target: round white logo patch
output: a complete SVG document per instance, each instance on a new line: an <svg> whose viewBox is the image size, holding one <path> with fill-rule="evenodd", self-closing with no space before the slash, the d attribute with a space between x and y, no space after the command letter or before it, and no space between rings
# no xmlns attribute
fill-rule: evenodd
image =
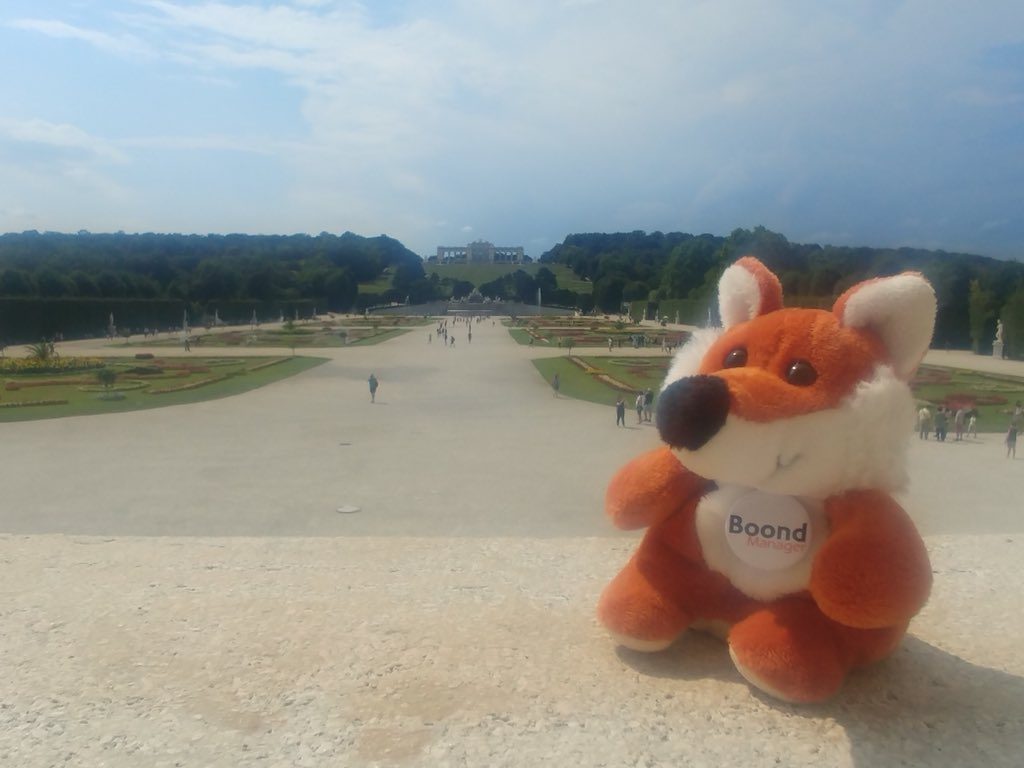
<svg viewBox="0 0 1024 768"><path fill-rule="evenodd" d="M767 571L781 570L798 564L809 551L811 544L810 517L806 508L795 497L771 494L755 490L743 495L734 502L725 520L727 541L734 554L750 566Z"/></svg>

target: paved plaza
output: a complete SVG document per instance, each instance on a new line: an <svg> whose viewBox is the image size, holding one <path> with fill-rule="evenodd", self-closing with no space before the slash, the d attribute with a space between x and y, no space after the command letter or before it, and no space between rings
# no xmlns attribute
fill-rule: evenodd
<svg viewBox="0 0 1024 768"><path fill-rule="evenodd" d="M1024 459L1006 460L1000 434L960 443L911 440L911 489L904 501L926 538L936 574L932 599L893 659L854 676L834 701L810 708L781 705L754 692L738 677L721 642L693 633L665 653L647 657L617 650L592 618L598 593L628 557L636 536L614 532L602 516L604 485L618 466L658 442L650 424L616 428L614 409L555 396L528 360L561 351L520 346L490 320L474 325L471 345L460 322L454 348L426 342L431 325L379 345L315 351L329 361L298 376L225 400L119 414L0 425L0 590L0 764L26 766L336 766L1019 765L1024 736L1024 654L1020 654ZM1024 365L934 352L928 362L1024 373ZM63 354L117 351L76 341ZM373 405L365 381L372 371L382 382Z"/></svg>

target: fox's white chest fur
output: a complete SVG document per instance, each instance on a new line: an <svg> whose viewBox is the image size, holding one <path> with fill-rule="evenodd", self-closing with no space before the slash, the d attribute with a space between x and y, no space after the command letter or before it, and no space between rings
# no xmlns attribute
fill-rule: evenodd
<svg viewBox="0 0 1024 768"><path fill-rule="evenodd" d="M814 555L828 536L829 526L821 501L807 498L771 495L736 485L725 485L703 497L696 510L696 529L704 559L710 568L725 575L735 587L751 598L764 601L801 591L808 587Z"/></svg>

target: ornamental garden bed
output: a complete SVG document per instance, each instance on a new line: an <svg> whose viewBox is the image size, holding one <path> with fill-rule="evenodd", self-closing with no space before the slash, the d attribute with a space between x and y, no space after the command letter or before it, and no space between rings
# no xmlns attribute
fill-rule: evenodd
<svg viewBox="0 0 1024 768"><path fill-rule="evenodd" d="M578 347L607 347L610 338L614 349L641 346L653 351L661 349L663 344L673 349L689 338L689 332L660 328L644 327L622 321L606 320L591 318L563 318L539 317L528 319L520 319L508 322L511 335L518 343L537 346L541 345L559 348Z"/></svg>
<svg viewBox="0 0 1024 768"><path fill-rule="evenodd" d="M66 358L69 374L37 373L29 366L10 367L0 372L0 422L129 411L171 405L178 405L236 395L294 375L326 361L321 358L288 355L283 357L251 356L232 358L191 358L187 360L155 356L142 366L134 357L94 359L88 373L70 363L73 358Z"/></svg>
<svg viewBox="0 0 1024 768"><path fill-rule="evenodd" d="M260 347L297 349L332 348L379 343L402 334L414 327L422 326L433 321L420 317L338 318L325 321L302 321L270 326L259 326L252 328L213 329L209 330L193 329L189 339L192 351L210 347ZM182 347L183 342L179 335L166 338L146 339L124 343L117 346Z"/></svg>

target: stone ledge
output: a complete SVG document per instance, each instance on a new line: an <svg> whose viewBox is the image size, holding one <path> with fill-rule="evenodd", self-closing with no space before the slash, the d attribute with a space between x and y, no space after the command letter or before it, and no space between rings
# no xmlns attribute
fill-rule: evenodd
<svg viewBox="0 0 1024 768"><path fill-rule="evenodd" d="M6 683L0 715L0 755L6 765L39 766L61 763L116 766L283 764L292 765L575 766L696 765L1018 765L1024 736L1024 657L1019 653L1022 543L1012 535L928 537L936 578L933 597L894 658L852 677L836 700L813 708L778 704L752 691L735 672L720 641L694 632L665 653L645 656L617 650L592 618L597 594L626 558L634 543L624 538L499 539L383 538L118 538L4 535L0 537L4 600L0 646Z"/></svg>

